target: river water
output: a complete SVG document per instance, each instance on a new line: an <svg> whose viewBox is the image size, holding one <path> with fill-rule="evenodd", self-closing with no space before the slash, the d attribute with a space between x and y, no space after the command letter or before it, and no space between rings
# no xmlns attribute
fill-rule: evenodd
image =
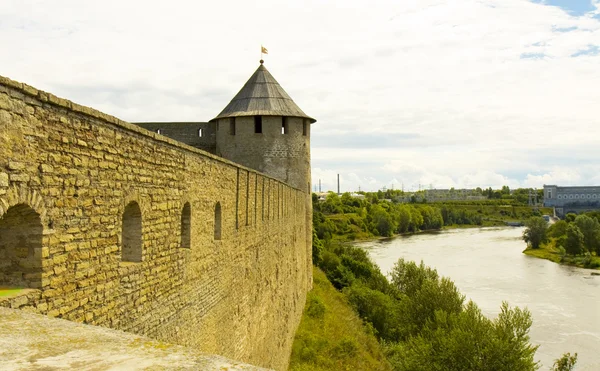
<svg viewBox="0 0 600 371"><path fill-rule="evenodd" d="M357 245L368 250L371 257L379 266L384 274L388 273L399 258L416 261L437 269L438 273L453 280L461 292L474 301L490 319L499 313L502 301L508 301L511 306L527 307L533 315L533 323L530 333L532 343L540 345L535 357L542 365L541 370L549 370L555 358L559 358L564 352L579 353L576 371L600 371L600 276L591 276L591 270L563 266L546 260L535 258L522 254L526 246L521 237L524 228L477 228L473 229L457 229L432 233L426 233L384 240L359 243Z"/></svg>

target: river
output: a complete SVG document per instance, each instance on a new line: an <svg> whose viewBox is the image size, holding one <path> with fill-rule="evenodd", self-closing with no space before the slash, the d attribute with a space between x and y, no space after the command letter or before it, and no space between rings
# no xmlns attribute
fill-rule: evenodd
<svg viewBox="0 0 600 371"><path fill-rule="evenodd" d="M524 228L477 228L473 229L458 229L400 237L385 240L356 243L367 250L374 262L378 264L384 274L388 273L399 258L418 262L423 260L425 264L436 269L442 275L451 278L463 294L474 301L490 319L499 313L501 301L508 301L511 306L527 307L533 315L533 323L530 333L532 343L540 345L535 357L542 365L541 370L547 370L552 366L554 359L559 358L564 352L579 353L576 371L600 371L600 276L591 276L591 270L564 266L545 260L521 254L526 246L521 237Z"/></svg>

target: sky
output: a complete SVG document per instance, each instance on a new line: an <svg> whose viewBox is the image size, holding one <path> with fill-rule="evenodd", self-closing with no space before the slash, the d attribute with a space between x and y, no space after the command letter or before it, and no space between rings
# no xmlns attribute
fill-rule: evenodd
<svg viewBox="0 0 600 371"><path fill-rule="evenodd" d="M312 181L325 191L336 189L336 174L340 174L341 191L372 191L386 187L412 191L427 188L541 187L545 184L600 186L600 0L360 0L163 1L113 0L1 0L0 5L0 74L128 121L207 121L219 114L257 68L261 44L269 49L264 64L304 112L318 120L311 128Z"/></svg>

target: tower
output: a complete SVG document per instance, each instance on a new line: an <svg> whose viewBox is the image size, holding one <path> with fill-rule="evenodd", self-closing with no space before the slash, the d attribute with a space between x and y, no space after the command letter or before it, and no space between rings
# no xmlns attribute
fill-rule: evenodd
<svg viewBox="0 0 600 371"><path fill-rule="evenodd" d="M258 68L234 98L211 122L216 123L216 155L264 173L310 194L311 190L310 179L310 124L317 121L304 113L295 103L264 66L262 59Z"/></svg>

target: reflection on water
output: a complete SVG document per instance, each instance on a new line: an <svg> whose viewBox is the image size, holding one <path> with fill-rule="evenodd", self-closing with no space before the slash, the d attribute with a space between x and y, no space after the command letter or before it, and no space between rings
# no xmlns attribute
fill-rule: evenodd
<svg viewBox="0 0 600 371"><path fill-rule="evenodd" d="M383 273L388 273L399 258L417 261L423 260L426 265L436 268L440 274L451 278L464 295L476 302L488 317L497 316L502 301L508 301L511 306L527 307L532 313L534 322L530 334L533 343L541 345L535 357L542 362L542 370L548 370L554 360L566 352L577 352L579 356L577 371L600 370L600 276L591 276L591 270L563 266L544 260L531 257L521 253L526 246L521 237L524 228L483 228L479 229L460 229L361 243L356 245L366 248L372 258L380 267Z"/></svg>

